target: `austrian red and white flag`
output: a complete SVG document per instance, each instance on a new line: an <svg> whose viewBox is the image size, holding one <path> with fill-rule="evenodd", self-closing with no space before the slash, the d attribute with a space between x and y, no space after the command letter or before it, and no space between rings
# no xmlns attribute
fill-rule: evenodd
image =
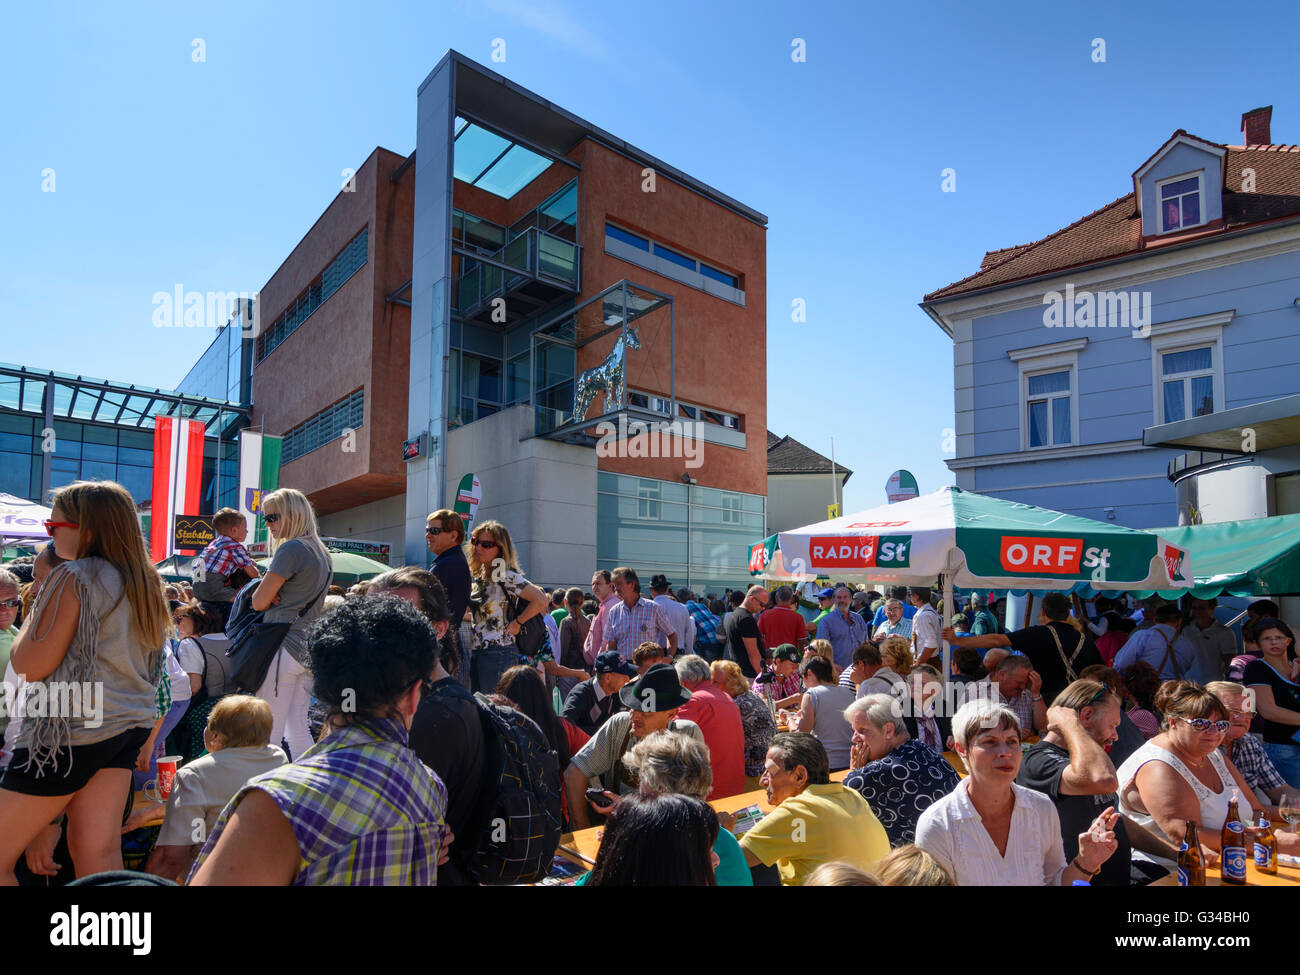
<svg viewBox="0 0 1300 975"><path fill-rule="evenodd" d="M156 563L172 554L173 525L176 515L193 515L199 512L205 429L203 422L164 416L155 416L151 519L150 523L151 557Z"/></svg>

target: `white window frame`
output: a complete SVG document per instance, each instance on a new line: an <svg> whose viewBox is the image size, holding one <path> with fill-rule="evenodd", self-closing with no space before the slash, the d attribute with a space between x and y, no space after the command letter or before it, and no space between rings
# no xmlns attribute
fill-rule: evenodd
<svg viewBox="0 0 1300 975"><path fill-rule="evenodd" d="M1158 212L1158 222L1160 234L1179 232L1203 225L1208 222L1206 214L1206 201L1204 187L1204 170L1194 171L1156 181L1154 186L1155 202ZM1165 227L1162 192L1162 188L1166 185L1195 177L1197 181L1197 194L1199 201L1200 220L1194 224L1184 224L1176 228Z"/></svg>
<svg viewBox="0 0 1300 975"><path fill-rule="evenodd" d="M1232 320L1236 310L1228 311L1152 325L1150 331L1153 407L1153 425L1160 425L1166 422L1163 413L1163 375L1161 359L1162 354L1211 346L1212 366L1208 373L1189 373L1184 376L1208 374L1212 377L1213 387L1214 413L1225 410L1222 331Z"/></svg>
<svg viewBox="0 0 1300 975"><path fill-rule="evenodd" d="M1020 367L1018 404L1021 452L1035 452L1079 445L1079 387L1077 362L1079 354L1089 341L1086 337L1023 349L1009 351L1008 356ZM1030 447L1029 398L1028 389L1029 377L1068 370L1070 377L1070 440L1066 443L1051 442L1037 447ZM1049 431L1052 423L1052 414L1049 406Z"/></svg>

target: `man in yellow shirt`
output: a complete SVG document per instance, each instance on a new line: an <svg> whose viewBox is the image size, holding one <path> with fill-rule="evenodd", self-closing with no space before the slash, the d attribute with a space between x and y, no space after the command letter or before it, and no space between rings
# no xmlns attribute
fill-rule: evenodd
<svg viewBox="0 0 1300 975"><path fill-rule="evenodd" d="M809 874L825 861L845 860L870 873L890 849L888 835L866 801L855 791L830 781L828 758L823 744L811 734L794 732L778 734L772 739L761 780L769 803L777 808L741 837L740 844L750 866L776 865L783 885L802 885Z"/></svg>

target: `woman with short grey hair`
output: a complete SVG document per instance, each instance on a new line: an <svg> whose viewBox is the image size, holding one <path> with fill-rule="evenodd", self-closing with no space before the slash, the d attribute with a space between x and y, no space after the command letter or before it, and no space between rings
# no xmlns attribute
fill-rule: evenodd
<svg viewBox="0 0 1300 975"><path fill-rule="evenodd" d="M644 796L659 794L679 794L705 800L713 788L713 776L708 747L693 738L676 732L665 731L651 734L634 746L624 758L624 765L638 782L638 792ZM739 843L730 831L720 827L713 849L719 860L714 873L717 886L752 886L752 877Z"/></svg>
<svg viewBox="0 0 1300 975"><path fill-rule="evenodd" d="M921 814L938 800L952 792L960 781L955 769L935 748L911 737L903 720L903 704L891 694L871 694L857 700L846 709L843 716L853 729L850 770L843 784L859 792L872 808L889 836L891 848L915 842L917 822Z"/></svg>
<svg viewBox="0 0 1300 975"><path fill-rule="evenodd" d="M1018 785L1015 780L1021 765L1020 727L1016 714L1004 705L982 698L971 699L959 708L951 723L956 750L971 773L952 792L935 802L919 816L915 844L935 858L960 886L1070 886L1076 880L1090 880L1118 847L1113 828L1118 818L1113 807L1107 807L1079 837L1078 853L1068 865L1065 860L1058 813L1052 800L1046 795Z"/></svg>

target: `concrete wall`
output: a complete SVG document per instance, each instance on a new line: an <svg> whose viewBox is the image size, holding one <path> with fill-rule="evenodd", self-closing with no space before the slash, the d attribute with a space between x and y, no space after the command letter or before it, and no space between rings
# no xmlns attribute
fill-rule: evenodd
<svg viewBox="0 0 1300 975"><path fill-rule="evenodd" d="M796 528L826 520L827 508L833 501L831 474L786 474L782 475L768 475L767 514L766 535ZM843 496L843 475L839 474L840 496Z"/></svg>
<svg viewBox="0 0 1300 975"><path fill-rule="evenodd" d="M1009 293L1004 291L968 300L970 311L953 312L957 455L950 463L962 488L1105 520L1107 506L1115 509L1115 521L1138 529L1178 523L1174 486L1166 479L1168 461L1182 451L1142 446L1143 429L1157 423L1159 388L1152 344L1130 328L1045 328L1043 295L1074 283L1076 290L1150 292L1153 330L1165 323L1232 311L1221 333L1222 363L1217 362L1216 397L1224 410L1300 392L1300 379L1293 364L1300 360L1300 312L1294 303L1300 292L1300 235L1293 227L1264 232L1253 242L1208 242L1197 250L1206 256L1186 271L1189 256L1165 273L1142 258L1113 268L1062 275ZM1021 450L1022 402L1019 367L1008 352L1081 338L1088 342L1077 355L1075 407L1078 417L1078 444L1051 450ZM1236 260L1227 248L1257 247ZM996 306L984 314L975 303ZM1155 255L1150 262L1174 257Z"/></svg>
<svg viewBox="0 0 1300 975"><path fill-rule="evenodd" d="M403 549L405 506L404 494L319 517L318 521L322 536L345 538L354 538L388 543L392 546L390 559L393 566L404 565Z"/></svg>
<svg viewBox="0 0 1300 975"><path fill-rule="evenodd" d="M454 95L454 65L447 55L422 84L417 94L417 149L413 225L413 247L406 436L413 439L426 431L440 441L439 448L406 464L406 523L404 544L407 558L414 563L427 550L423 533L427 514L439 508L443 500L442 459L446 430L444 375L448 347L451 201L452 193L452 119ZM396 375L389 381L402 382Z"/></svg>
<svg viewBox="0 0 1300 975"><path fill-rule="evenodd" d="M534 583L546 585L588 585L596 560L597 500L596 458L593 449L532 437L532 410L521 405L447 432L447 481L454 486L468 472L479 476L483 496L475 517L475 525L487 520L499 520L511 533L523 573Z"/></svg>

